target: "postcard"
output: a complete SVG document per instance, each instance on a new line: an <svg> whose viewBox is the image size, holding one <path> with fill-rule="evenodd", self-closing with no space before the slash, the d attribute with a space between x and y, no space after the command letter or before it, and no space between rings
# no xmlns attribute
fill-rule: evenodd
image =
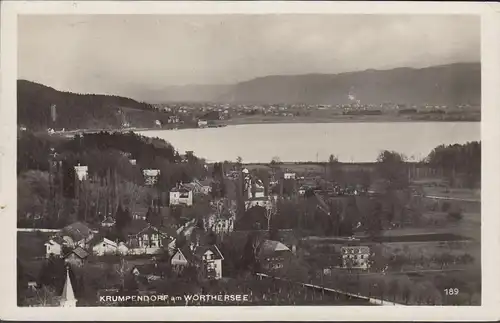
<svg viewBox="0 0 500 323"><path fill-rule="evenodd" d="M81 319L258 320L429 320L498 319L499 214L499 143L500 15L494 4L462 3L206 2L92 2L6 1L2 9L1 205L5 303L1 306L3 318L55 320L77 317Z"/></svg>

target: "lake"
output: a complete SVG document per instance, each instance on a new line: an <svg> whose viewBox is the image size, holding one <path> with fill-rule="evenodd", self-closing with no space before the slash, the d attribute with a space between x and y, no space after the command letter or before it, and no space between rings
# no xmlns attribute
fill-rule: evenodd
<svg viewBox="0 0 500 323"><path fill-rule="evenodd" d="M438 145L461 143L480 140L480 122L393 122L391 123L299 123L235 125L219 128L138 131L138 133L150 137L158 137L169 142L181 153L191 150L198 156L211 161L234 161L240 155L245 163L269 163L275 156L284 162L309 161L327 161L331 153L336 155L341 162L373 162L381 150L393 150L418 160L425 157Z"/></svg>

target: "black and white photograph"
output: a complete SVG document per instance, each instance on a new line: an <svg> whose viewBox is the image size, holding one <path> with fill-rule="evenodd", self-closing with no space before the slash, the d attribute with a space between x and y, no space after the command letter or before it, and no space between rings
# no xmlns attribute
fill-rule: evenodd
<svg viewBox="0 0 500 323"><path fill-rule="evenodd" d="M480 307L485 303L482 254L482 218L482 77L481 16L476 14L310 13L177 13L123 14L103 13L17 14L15 117L15 183L2 183L2 189L15 190L16 238L17 307L173 307L364 306ZM498 253L497 244L488 252Z"/></svg>

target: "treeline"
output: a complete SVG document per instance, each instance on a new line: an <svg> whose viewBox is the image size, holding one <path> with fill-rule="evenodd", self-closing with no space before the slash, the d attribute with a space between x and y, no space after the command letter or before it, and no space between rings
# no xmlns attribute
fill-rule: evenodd
<svg viewBox="0 0 500 323"><path fill-rule="evenodd" d="M128 98L112 95L80 94L58 91L52 88L36 83L25 80L18 80L17 85L17 99L18 123L22 124L31 129L61 128L74 129L114 126L114 127L121 126L121 118L118 112L119 109L124 108L147 111L153 111L152 105ZM56 105L56 119L53 123L50 106Z"/></svg>
<svg viewBox="0 0 500 323"><path fill-rule="evenodd" d="M442 170L443 174L449 179L451 186L462 177L466 187L474 187L480 185L481 175L481 142L473 141L465 144L441 145L435 148L427 157L423 162L431 167Z"/></svg>

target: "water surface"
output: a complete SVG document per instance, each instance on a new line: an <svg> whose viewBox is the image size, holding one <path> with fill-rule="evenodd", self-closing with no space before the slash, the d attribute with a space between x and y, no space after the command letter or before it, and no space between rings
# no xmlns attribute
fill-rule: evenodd
<svg viewBox="0 0 500 323"><path fill-rule="evenodd" d="M237 125L218 128L171 130L155 130L139 132L140 134L151 137L158 137L169 142L181 153L191 150L198 156L213 161L235 160L240 155L245 163L258 162L268 163L275 157L279 157L281 161L326 161L331 154L335 155L343 162L373 162L381 150L393 150L404 154L410 158L421 159L428 155L432 149L441 144L462 144L467 142L480 140L480 122L393 122L391 123L298 123Z"/></svg>

